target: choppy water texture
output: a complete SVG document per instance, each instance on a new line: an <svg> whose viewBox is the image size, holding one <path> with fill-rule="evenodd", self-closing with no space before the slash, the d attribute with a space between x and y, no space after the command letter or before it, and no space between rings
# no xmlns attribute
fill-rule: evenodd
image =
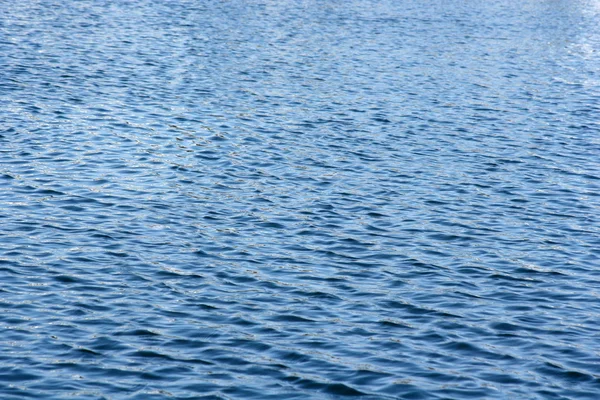
<svg viewBox="0 0 600 400"><path fill-rule="evenodd" d="M452 1L243 1L46 1L25 0L0 2L0 399L264 399L357 397L367 399L598 399L600 395L600 2L596 0Z"/></svg>

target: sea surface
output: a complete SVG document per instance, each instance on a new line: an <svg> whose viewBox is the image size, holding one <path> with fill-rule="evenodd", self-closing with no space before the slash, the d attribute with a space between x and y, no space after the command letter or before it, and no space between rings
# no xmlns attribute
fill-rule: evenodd
<svg viewBox="0 0 600 400"><path fill-rule="evenodd" d="M0 400L41 399L129 400L226 399L600 399L600 0L222 0L78 0L0 1Z"/></svg>

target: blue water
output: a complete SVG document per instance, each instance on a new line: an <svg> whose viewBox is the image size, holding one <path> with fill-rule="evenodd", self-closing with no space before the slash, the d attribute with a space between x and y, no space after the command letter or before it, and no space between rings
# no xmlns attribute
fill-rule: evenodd
<svg viewBox="0 0 600 400"><path fill-rule="evenodd" d="M351 396L368 399L599 399L600 391L600 0L401 1L159 0L0 1L0 399L329 399Z"/></svg>

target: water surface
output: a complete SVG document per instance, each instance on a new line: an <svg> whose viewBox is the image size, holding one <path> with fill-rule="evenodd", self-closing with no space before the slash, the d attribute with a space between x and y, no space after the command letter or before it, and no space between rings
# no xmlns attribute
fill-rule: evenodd
<svg viewBox="0 0 600 400"><path fill-rule="evenodd" d="M600 3L596 0L456 1L242 1L82 1L24 0L0 3L0 395L1 399L285 399L357 397L367 399L597 399L600 387Z"/></svg>

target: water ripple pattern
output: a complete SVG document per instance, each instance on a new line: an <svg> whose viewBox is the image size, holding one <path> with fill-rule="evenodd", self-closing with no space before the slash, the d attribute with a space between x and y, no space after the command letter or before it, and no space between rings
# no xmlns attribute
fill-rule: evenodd
<svg viewBox="0 0 600 400"><path fill-rule="evenodd" d="M598 0L448 1L186 0L25 0L0 2L0 399L327 399L351 397L365 399L599 399L600 385L600 4Z"/></svg>

